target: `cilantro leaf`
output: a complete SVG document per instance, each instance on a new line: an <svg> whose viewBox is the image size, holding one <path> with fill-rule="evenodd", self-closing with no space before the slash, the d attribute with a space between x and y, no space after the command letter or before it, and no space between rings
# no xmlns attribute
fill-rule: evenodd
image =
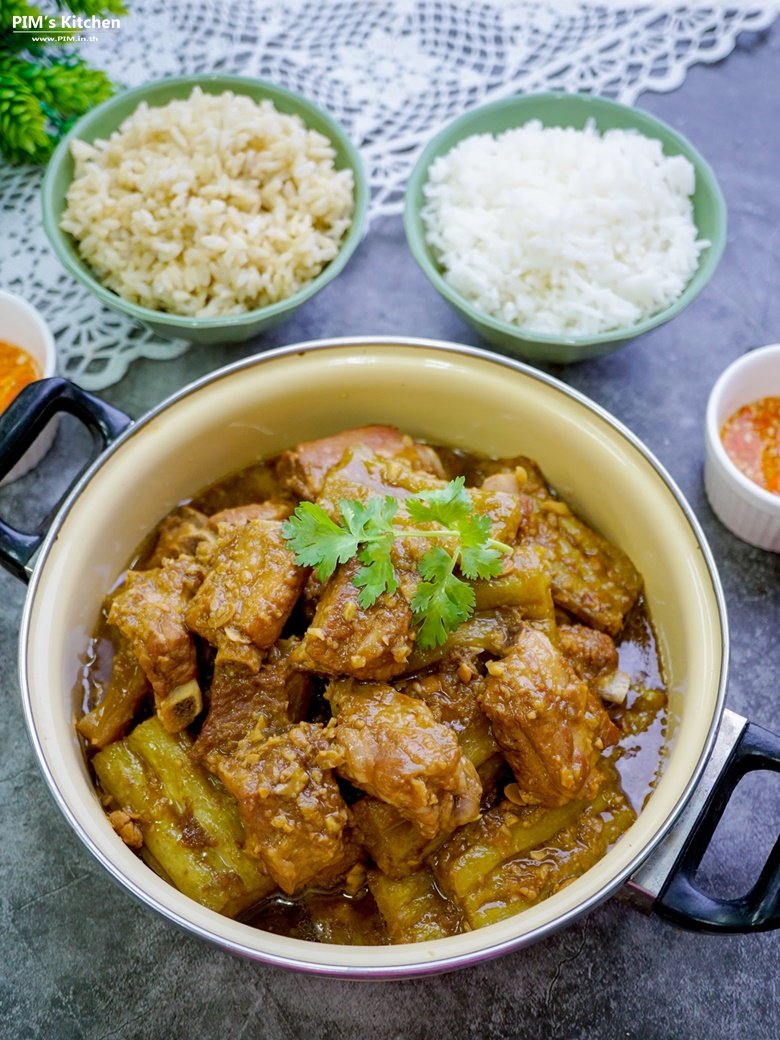
<svg viewBox="0 0 780 1040"><path fill-rule="evenodd" d="M394 537L391 531L364 546L358 554L360 561L364 564L353 577L353 584L361 590L357 603L363 608L370 606L385 592L391 595L396 591L399 585L391 559L391 551Z"/></svg>
<svg viewBox="0 0 780 1040"><path fill-rule="evenodd" d="M397 590L398 584L390 554L395 537L392 521L398 509L398 500L389 495L380 497L372 497L365 504L355 500L342 500L339 504L340 513L347 526L362 545L357 556L364 565L353 575L353 584L361 590L357 603L365 609L376 601L383 592L392 594Z"/></svg>
<svg viewBox="0 0 780 1040"><path fill-rule="evenodd" d="M359 544L358 537L335 523L318 504L302 501L291 516L282 524L282 533L289 547L295 554L295 564L305 567L313 567L318 578L323 581L332 575L339 563L344 563L356 554Z"/></svg>
<svg viewBox="0 0 780 1040"><path fill-rule="evenodd" d="M500 550L492 548L468 547L461 550L459 561L460 570L465 577L471 580L480 579L487 579L498 576L502 572L503 566L502 558L503 554Z"/></svg>
<svg viewBox="0 0 780 1040"><path fill-rule="evenodd" d="M421 575L425 580L430 582L443 581L452 574L454 563L452 556L441 546L434 546L419 562L418 569Z"/></svg>
<svg viewBox="0 0 780 1040"><path fill-rule="evenodd" d="M501 573L502 566L501 562L502 552L492 542L491 536L492 524L489 516L473 513L458 525L458 529L462 546L459 561L461 571L466 578L473 580L478 578L488 579Z"/></svg>
<svg viewBox="0 0 780 1040"><path fill-rule="evenodd" d="M457 523L457 527L462 545L469 548L477 548L482 547L491 540L492 523L490 516L472 512L465 518Z"/></svg>
<svg viewBox="0 0 780 1040"><path fill-rule="evenodd" d="M392 534L392 521L398 509L398 500L389 495L372 497L365 504L357 500L340 500L339 511L350 533L361 542L374 537Z"/></svg>
<svg viewBox="0 0 780 1040"><path fill-rule="evenodd" d="M444 488L423 492L406 499L405 504L410 517L417 522L436 522L448 528L466 519L473 514L473 505L470 495L464 488L465 478L461 476L452 481Z"/></svg>
<svg viewBox="0 0 780 1040"><path fill-rule="evenodd" d="M298 565L312 567L321 581L330 577L338 565L357 556L361 564L353 577L353 583L360 591L356 601L364 610L374 604L383 593L393 594L400 585L392 563L392 548L396 538L431 538L436 543L422 558L417 567L421 578L411 602L414 623L418 625L418 643L423 648L431 648L444 642L447 636L473 613L476 599L469 581L492 578L502 572L502 556L512 548L493 539L491 517L477 513L462 476L443 487L406 498L404 505L412 522L426 527L405 527L394 524L400 501L389 495L369 497L366 502L342 499L338 507L340 523L331 519L320 506L305 501L281 527Z"/></svg>
<svg viewBox="0 0 780 1040"><path fill-rule="evenodd" d="M472 614L475 604L475 595L472 587L455 576L451 571L444 576L440 564L438 560L431 568L430 573L440 575L436 580L423 581L418 585L411 603L411 607L415 622L419 624L418 643L423 648L432 648L445 642L448 633L453 631Z"/></svg>

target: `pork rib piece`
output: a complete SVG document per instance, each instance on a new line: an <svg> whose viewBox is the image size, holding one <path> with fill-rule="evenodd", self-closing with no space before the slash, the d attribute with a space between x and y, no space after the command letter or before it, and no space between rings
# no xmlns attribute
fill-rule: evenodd
<svg viewBox="0 0 780 1040"><path fill-rule="evenodd" d="M198 680L196 651L192 636L185 623L185 612L203 577L202 567L190 557L183 556L148 570L128 572L124 588L113 598L108 617L109 623L116 625L129 641L153 689L157 714L167 732L177 732L190 724L202 709L202 698Z"/></svg>
<svg viewBox="0 0 780 1040"><path fill-rule="evenodd" d="M293 553L287 548L280 522L254 518L238 525L228 527L209 558L214 563L187 609L186 620L188 627L218 649L218 656L251 665L255 656L252 648L267 649L276 642L306 582L308 571L295 565Z"/></svg>
<svg viewBox="0 0 780 1040"><path fill-rule="evenodd" d="M358 684L347 682L332 683L327 696L336 714L335 738L326 760L357 787L397 808L402 816L414 821L423 837L432 838L444 830L451 830L478 817L482 790L475 768L462 752L453 731L437 721L426 704L383 684Z"/></svg>
<svg viewBox="0 0 780 1040"><path fill-rule="evenodd" d="M348 819L347 809L332 771L319 763L330 742L329 733L319 724L301 723L284 732L256 742L250 736L237 747L235 756L218 758L215 771L237 801L246 836L246 850L261 860L271 876L283 891L289 894L344 859L347 852L344 832Z"/></svg>
<svg viewBox="0 0 780 1040"><path fill-rule="evenodd" d="M332 436L298 444L293 450L284 452L280 458L277 472L280 479L301 498L313 501L318 497L329 469L339 463L348 449L359 444L364 445L378 455L388 458L401 458L410 468L431 473L439 477L443 476L442 466L434 450L403 434L395 426L371 425L343 431Z"/></svg>
<svg viewBox="0 0 780 1040"><path fill-rule="evenodd" d="M483 709L491 721L494 734L517 780L520 799L525 803L551 807L562 806L575 799L593 797L602 778L596 764L604 748L616 742L619 734L598 700L545 634L526 625L519 633L514 645L503 659L490 663L480 700Z"/></svg>

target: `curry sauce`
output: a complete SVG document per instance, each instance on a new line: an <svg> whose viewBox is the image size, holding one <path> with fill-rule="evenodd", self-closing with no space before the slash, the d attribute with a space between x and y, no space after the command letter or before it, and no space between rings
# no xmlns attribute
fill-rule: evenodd
<svg viewBox="0 0 780 1040"><path fill-rule="evenodd" d="M666 696L655 638L633 563L568 508L529 458L487 459L421 444L391 428L376 426L297 446L278 458L230 476L179 507L153 531L108 595L80 681L85 705L78 727L111 822L154 870L206 906L265 930L315 941L367 945L414 942L453 935L504 919L555 893L593 866L633 823L657 783L664 757ZM361 596L358 562L344 558L326 579L299 561L289 545L289 519L304 502L320 504L335 525L342 501L370 503L376 495L396 498L400 526L414 526L407 503L413 495L443 494L461 476L471 505L507 548L497 577L462 580L472 591L472 612L433 643L421 647L413 605L431 540L444 552L453 542L428 526L427 538L394 546L391 559L397 581L372 602Z"/></svg>

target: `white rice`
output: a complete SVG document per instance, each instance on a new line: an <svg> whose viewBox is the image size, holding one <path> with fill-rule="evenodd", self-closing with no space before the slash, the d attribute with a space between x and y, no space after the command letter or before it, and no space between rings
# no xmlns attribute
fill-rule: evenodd
<svg viewBox="0 0 780 1040"><path fill-rule="evenodd" d="M602 137L591 123L583 130L544 127L537 120L495 136L472 135L431 164L422 215L427 237L450 285L475 306L497 318L535 332L562 335L590 335L629 327L662 310L679 297L696 269L700 251L709 243L699 240L691 212L696 173L684 156L665 157L660 142L632 131L609 130Z"/></svg>
<svg viewBox="0 0 780 1040"><path fill-rule="evenodd" d="M212 96L196 88L188 99L153 108L143 102L107 141L72 142L75 171L60 226L76 238L79 252L100 282L127 300L149 308L202 318L240 314L287 298L315 278L336 255L353 216L354 181L351 169L335 170L333 145L324 135L307 128L299 117L279 113L268 99L261 102L230 92Z"/></svg>

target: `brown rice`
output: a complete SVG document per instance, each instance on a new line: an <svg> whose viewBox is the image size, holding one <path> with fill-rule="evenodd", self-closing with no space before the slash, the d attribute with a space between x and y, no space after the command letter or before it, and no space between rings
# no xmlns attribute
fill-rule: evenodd
<svg viewBox="0 0 780 1040"><path fill-rule="evenodd" d="M280 114L269 99L259 102L228 91L216 96L195 88L189 98L153 108L143 102L109 139L88 144L77 139L70 145L76 168L60 226L76 238L79 252L100 282L130 302L149 308L197 317L235 315L283 300L304 287L335 257L351 221L354 204L354 179L351 169L335 170L332 142L294 115Z"/></svg>

